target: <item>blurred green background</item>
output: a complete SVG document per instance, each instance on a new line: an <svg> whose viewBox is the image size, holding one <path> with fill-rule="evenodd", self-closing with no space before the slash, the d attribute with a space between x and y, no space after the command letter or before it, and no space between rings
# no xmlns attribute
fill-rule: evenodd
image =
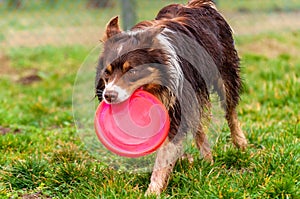
<svg viewBox="0 0 300 199"><path fill-rule="evenodd" d="M72 110L72 92L77 71L92 49L100 43L106 24L111 17L122 14L121 1L73 0L0 0L0 198L144 198L144 193L149 183L150 173L139 174L123 173L111 169L103 164L101 160L90 155L76 133ZM160 198L300 198L300 111L299 107L300 97L300 0L217 0L217 7L231 25L234 31L236 46L241 57L242 75L245 87L238 110L241 123L249 142L249 148L243 153L232 146L228 127L224 128L213 148L215 163L211 165L202 161L201 156L195 151L195 162L191 165L186 161L179 161L176 165L168 186ZM187 1L155 0L136 0L137 21L154 18L157 12L165 5L172 3L183 3Z"/></svg>
<svg viewBox="0 0 300 199"><path fill-rule="evenodd" d="M1 26L0 33L0 43L2 47L9 46L36 46L49 44L54 45L80 44L87 45L93 45L102 37L102 33L106 23L112 16L121 15L121 5L119 1L113 0L108 1L100 0L73 1L61 0L46 0L42 1L34 0L1 0L0 5ZM228 18L237 34L250 34L270 30L290 28L296 28L299 17L297 14L300 7L300 2L296 0L266 0L262 1L256 0L217 0L219 10ZM142 0L137 2L136 9L137 17L137 21L148 19L153 19L158 10L165 5L176 2L179 3L185 3L186 1L155 0L153 1Z"/></svg>

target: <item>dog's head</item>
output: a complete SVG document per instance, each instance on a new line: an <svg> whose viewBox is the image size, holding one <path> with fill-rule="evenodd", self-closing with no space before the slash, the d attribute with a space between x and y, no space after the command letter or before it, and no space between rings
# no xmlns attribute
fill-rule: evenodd
<svg viewBox="0 0 300 199"><path fill-rule="evenodd" d="M163 28L147 28L139 30L125 32L120 30L117 16L108 23L105 34L103 51L100 57L97 69L96 86L96 95L101 102L103 100L107 103L113 104L122 102L129 98L136 89L141 88L153 92L163 85L168 84L165 82L169 77L169 56L166 52L160 45L158 35L162 32Z"/></svg>

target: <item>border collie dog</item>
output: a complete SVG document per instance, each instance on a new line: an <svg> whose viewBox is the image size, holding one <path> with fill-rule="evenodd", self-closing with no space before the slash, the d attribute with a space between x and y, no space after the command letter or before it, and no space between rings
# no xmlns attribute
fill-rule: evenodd
<svg viewBox="0 0 300 199"><path fill-rule="evenodd" d="M182 142L186 133L192 133L197 147L201 152L205 160L213 161L208 141L204 131L203 121L210 118L210 90L216 91L220 98L221 104L225 111L225 117L230 128L232 140L235 146L243 149L247 146L247 141L239 125L236 108L240 99L239 95L242 85L240 75L239 58L234 46L234 42L231 29L211 0L190 0L187 5L173 4L162 8L154 20L140 22L128 31L122 31L119 26L118 17L111 19L107 26L103 40L104 47L99 59L96 76L96 94L99 100L111 104L120 103L128 99L135 90L142 89L153 94L165 105L170 117L170 128L168 137L163 144L157 151L156 158L150 184L146 194L159 194L166 188L170 174L182 150Z"/></svg>

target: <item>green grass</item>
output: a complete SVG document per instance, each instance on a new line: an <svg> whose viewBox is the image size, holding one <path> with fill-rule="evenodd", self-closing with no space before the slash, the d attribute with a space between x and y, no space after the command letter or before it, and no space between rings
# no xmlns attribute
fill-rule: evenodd
<svg viewBox="0 0 300 199"><path fill-rule="evenodd" d="M90 51L90 47L78 45L49 45L36 47L8 47L0 56L2 72L0 78L0 126L11 129L9 133L0 135L0 198L26 198L36 196L46 198L143 198L149 182L150 173L134 174L116 171L103 166L101 159L97 159L90 155L76 133L72 112L72 90L77 71ZM254 35L242 35L236 37L236 44L241 53L242 61L242 70L245 86L238 112L242 125L249 141L249 148L243 153L232 146L228 128L225 128L213 150L215 163L211 166L196 155L193 165L184 160L177 163L167 188L160 198L300 198L300 111L299 107L300 93L300 36L299 31L271 32ZM154 2L152 7L145 0L141 4L151 9L140 13L140 18L152 18L155 10L162 5L158 2ZM35 29L34 25L22 28L18 19L22 14L16 15L15 23L11 22L14 14L10 14L5 28ZM19 80L29 75L38 76L39 80L29 84L24 84ZM279 47L275 49L262 45L271 42ZM25 19L31 13L23 10ZM58 9L57 14L65 12ZM104 17L100 23L108 20Z"/></svg>

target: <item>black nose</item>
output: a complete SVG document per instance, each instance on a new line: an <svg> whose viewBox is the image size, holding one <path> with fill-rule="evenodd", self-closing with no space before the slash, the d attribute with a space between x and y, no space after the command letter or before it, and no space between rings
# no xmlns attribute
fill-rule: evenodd
<svg viewBox="0 0 300 199"><path fill-rule="evenodd" d="M104 99L105 98L107 102L112 102L116 100L118 96L118 93L115 91L106 91L104 95Z"/></svg>

